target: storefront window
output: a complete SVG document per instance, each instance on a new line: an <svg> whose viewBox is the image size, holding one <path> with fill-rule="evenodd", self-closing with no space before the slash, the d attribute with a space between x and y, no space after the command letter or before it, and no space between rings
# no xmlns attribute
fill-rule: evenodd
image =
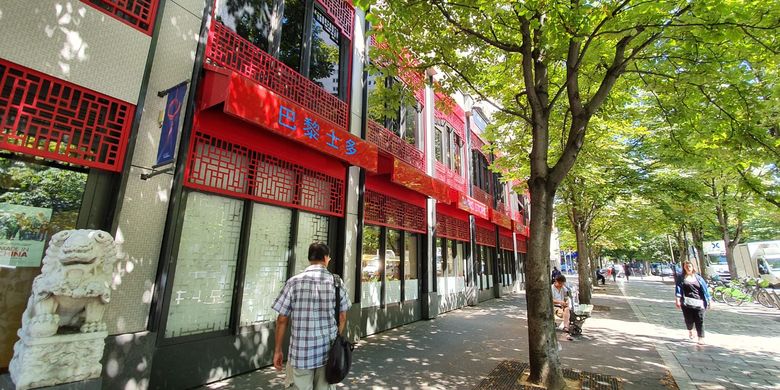
<svg viewBox="0 0 780 390"><path fill-rule="evenodd" d="M401 271L400 267L401 261L400 255L402 254L402 244L403 244L401 231L391 229L387 229L386 238L385 263L386 268L385 272L386 278L386 303L392 303L399 302L401 297Z"/></svg>
<svg viewBox="0 0 780 390"><path fill-rule="evenodd" d="M308 249L312 242L328 242L329 224L329 217L306 212L300 211L298 216L297 239L295 249L295 266L293 275L298 274L310 265L308 258Z"/></svg>
<svg viewBox="0 0 780 390"><path fill-rule="evenodd" d="M165 332L165 337L176 337L228 329L232 303L236 267L243 212L243 201L199 192L190 192L187 197L187 207L185 212L177 258L170 305Z"/></svg>
<svg viewBox="0 0 780 390"><path fill-rule="evenodd" d="M404 290L405 300L414 300L418 298L418 235L414 233L405 232L404 259L404 273L405 283Z"/></svg>
<svg viewBox="0 0 780 390"><path fill-rule="evenodd" d="M45 247L51 236L59 231L76 228L88 174L84 172L80 172L10 159L0 157L0 248L0 285L4 289L0 301L0 370L8 366L13 354L13 345L17 338L17 330L30 293L33 280L40 272L40 264L45 252ZM16 253L24 253L24 256L14 256L8 249L12 251L22 245L27 249Z"/></svg>
<svg viewBox="0 0 780 390"><path fill-rule="evenodd" d="M366 307L379 306L381 302L381 277L382 263L379 255L381 230L379 227L366 225L363 230L363 241L361 259L361 306Z"/></svg>
<svg viewBox="0 0 780 390"><path fill-rule="evenodd" d="M242 326L275 320L276 312L271 309L274 300L279 293L286 280L288 263L292 210L284 208L256 203L253 206L252 220L248 246L240 322Z"/></svg>
<svg viewBox="0 0 780 390"><path fill-rule="evenodd" d="M339 92L340 39L340 33L337 27L329 20L315 7L314 16L312 38L312 50L309 68L309 78L322 87L329 93L338 96Z"/></svg>

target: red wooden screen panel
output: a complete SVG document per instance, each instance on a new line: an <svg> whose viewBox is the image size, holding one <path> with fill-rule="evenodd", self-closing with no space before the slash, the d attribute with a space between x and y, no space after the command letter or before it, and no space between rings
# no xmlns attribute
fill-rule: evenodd
<svg viewBox="0 0 780 390"><path fill-rule="evenodd" d="M350 40L352 39L354 16L354 7L349 3L343 0L317 0L317 2L325 8L326 12L333 20L336 25L345 36Z"/></svg>
<svg viewBox="0 0 780 390"><path fill-rule="evenodd" d="M185 185L189 187L231 196L271 203L330 215L344 216L344 179L312 170L271 155L265 154L252 147L221 139L217 136L200 131L196 131L191 145L190 156L185 176Z"/></svg>
<svg viewBox="0 0 780 390"><path fill-rule="evenodd" d="M512 236L507 236L503 234L499 235L499 244L501 249L510 250L514 250L513 241L513 240Z"/></svg>
<svg viewBox="0 0 780 390"><path fill-rule="evenodd" d="M495 232L493 229L489 229L481 226L476 226L476 240L477 244L484 245L492 247L496 247L496 241Z"/></svg>
<svg viewBox="0 0 780 390"><path fill-rule="evenodd" d="M517 252L518 251L520 253L527 253L527 240L528 239L519 237L517 242L518 248Z"/></svg>
<svg viewBox="0 0 780 390"><path fill-rule="evenodd" d="M208 60L217 65L228 68L259 83L282 96L300 104L303 108L313 111L328 120L340 126L342 130L346 130L348 119L348 105L293 69L273 57L226 27L220 22L214 21L212 25L206 49L206 56Z"/></svg>
<svg viewBox="0 0 780 390"><path fill-rule="evenodd" d="M112 171L121 171L135 109L133 105L13 63L0 59L0 148L12 151L75 164Z"/></svg>
<svg viewBox="0 0 780 390"><path fill-rule="evenodd" d="M397 228L413 232L426 233L426 224L425 209L421 207L405 202L375 191L367 190L364 196L365 209L364 218L366 223Z"/></svg>
<svg viewBox="0 0 780 390"><path fill-rule="evenodd" d="M152 35L152 31L154 26L154 20L158 6L160 0L81 0L85 3L148 35Z"/></svg>
<svg viewBox="0 0 780 390"><path fill-rule="evenodd" d="M437 212L436 217L437 224L436 227L436 236L451 239L465 241L469 241L469 222L465 220L460 219L447 215L442 214Z"/></svg>
<svg viewBox="0 0 780 390"><path fill-rule="evenodd" d="M450 97L440 92L435 92L435 99L438 101L442 101L447 112L443 112L435 109L434 115L436 119L446 121L455 131L463 140L465 136L465 114L462 108Z"/></svg>
<svg viewBox="0 0 780 390"><path fill-rule="evenodd" d="M425 162L424 153L375 121L368 120L368 129L366 139L377 145L379 149L388 153L424 172L425 170Z"/></svg>
<svg viewBox="0 0 780 390"><path fill-rule="evenodd" d="M491 195L482 189L476 186L472 186L473 190L473 198L489 206L493 204L493 199L492 195Z"/></svg>
<svg viewBox="0 0 780 390"><path fill-rule="evenodd" d="M440 180L462 193L466 193L466 181L464 177L458 173L452 170L448 167L442 163L438 161L434 161L435 171L435 177Z"/></svg>
<svg viewBox="0 0 780 390"><path fill-rule="evenodd" d="M471 135L471 146L472 150L476 150L483 154L483 155L487 157L483 149L486 144L476 133L472 132Z"/></svg>

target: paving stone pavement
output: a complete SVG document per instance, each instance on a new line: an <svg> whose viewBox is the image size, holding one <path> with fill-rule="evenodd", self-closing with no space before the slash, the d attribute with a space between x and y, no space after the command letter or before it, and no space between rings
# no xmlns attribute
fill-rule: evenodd
<svg viewBox="0 0 780 390"><path fill-rule="evenodd" d="M585 322L583 336L568 342L563 333L558 333L562 366L568 368L620 377L623 389L665 389L664 379L670 371L681 389L780 389L780 358L776 352L780 345L780 310L755 307L734 308L718 305L706 314L707 345L699 346L688 341L681 313L674 306L674 286L657 278L647 277L642 280L632 278L629 284L622 279L595 290L592 301L596 306L592 317ZM526 296L518 293L446 313L431 321L420 321L362 339L355 352L352 370L346 381L336 386L341 389L473 389L501 362L507 360L528 361ZM249 389L282 389L283 376L270 367L207 385L200 389L238 390Z"/></svg>
<svg viewBox="0 0 780 390"><path fill-rule="evenodd" d="M636 315L647 327L646 333L655 333L658 337L656 347L681 389L780 389L780 310L765 308L756 304L746 304L740 307L733 307L715 302L705 315L704 326L706 343L702 346L688 340L681 312L674 305L674 285L667 277L665 281L652 277L644 280L619 281L619 285Z"/></svg>

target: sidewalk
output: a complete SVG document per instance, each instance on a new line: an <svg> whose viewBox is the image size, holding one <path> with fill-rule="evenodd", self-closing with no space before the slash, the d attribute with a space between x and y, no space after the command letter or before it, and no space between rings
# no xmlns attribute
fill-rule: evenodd
<svg viewBox="0 0 780 390"><path fill-rule="evenodd" d="M654 276L643 281L632 278L630 283L619 283L633 310L647 327L639 337L653 337L657 335L665 335L657 338L656 347L681 389L780 389L780 357L777 352L780 348L780 310L764 308L756 304L745 304L742 308L715 303L705 316L705 345L684 341L687 337L681 313L673 304L673 284L668 279L664 282Z"/></svg>
<svg viewBox="0 0 780 390"><path fill-rule="evenodd" d="M444 314L431 321L421 321L362 339L355 351L352 370L346 382L339 385L339 389L473 389L503 360L528 361L527 342L526 299L524 294L515 294ZM592 317L585 322L583 336L574 341L567 341L564 334L558 333L558 340L562 347L560 354L563 367L623 377L625 389L664 389L663 380L667 372L663 360L655 348L656 341L677 342L678 338L664 335L657 327L640 322L616 284L609 282L605 290L596 291L593 298L596 309ZM270 368L214 383L201 388L229 390L282 388L282 375ZM637 337L634 330L645 330L649 335Z"/></svg>

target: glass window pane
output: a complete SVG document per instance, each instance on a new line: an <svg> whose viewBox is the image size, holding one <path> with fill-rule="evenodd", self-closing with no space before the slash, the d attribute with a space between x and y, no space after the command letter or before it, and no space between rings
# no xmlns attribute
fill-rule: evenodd
<svg viewBox="0 0 780 390"><path fill-rule="evenodd" d="M337 96L339 92L340 39L340 31L325 15L315 8L312 29L312 50L309 71L309 78L322 87L329 93Z"/></svg>
<svg viewBox="0 0 780 390"><path fill-rule="evenodd" d="M404 274L405 279L404 294L406 300L413 300L418 298L418 234L406 232L405 234L404 257Z"/></svg>
<svg viewBox="0 0 780 390"><path fill-rule="evenodd" d="M329 217L307 212L300 211L298 216L297 237L295 249L295 268L292 275L299 273L309 266L308 255L309 246L314 242L319 242L328 243L329 223Z"/></svg>
<svg viewBox="0 0 780 390"><path fill-rule="evenodd" d="M453 157L454 171L461 174L461 162L462 146L462 142L459 136L456 133L454 136L454 148Z"/></svg>
<svg viewBox="0 0 780 390"><path fill-rule="evenodd" d="M303 31L305 16L305 0L284 0L284 14L281 18L281 38L279 44L279 50L278 57L280 61L296 71L300 71L302 43L303 41Z"/></svg>
<svg viewBox="0 0 780 390"><path fill-rule="evenodd" d="M444 162L443 140L442 128L436 127L434 133L434 147L435 159L440 162Z"/></svg>
<svg viewBox="0 0 780 390"><path fill-rule="evenodd" d="M272 21L278 16L281 16L281 9L275 8L273 0L217 0L215 5L216 9L216 19L224 24L224 25L266 52L273 53L273 40L271 32Z"/></svg>
<svg viewBox="0 0 780 390"><path fill-rule="evenodd" d="M305 12L305 3L301 0L287 0L283 2L271 0L217 0L216 5L216 18L226 26L264 51L274 56L278 56L281 61L295 70L300 70L300 57L302 42L303 24ZM281 25L281 31L274 31L274 26Z"/></svg>
<svg viewBox="0 0 780 390"><path fill-rule="evenodd" d="M188 195L177 259L170 306L164 337L175 337L227 329L231 311L234 279L242 221L243 201L192 191Z"/></svg>
<svg viewBox="0 0 780 390"><path fill-rule="evenodd" d="M419 113L416 102L406 105L405 111L403 139L408 143L417 147L418 147L419 121Z"/></svg>
<svg viewBox="0 0 780 390"><path fill-rule="evenodd" d="M369 69L368 83L367 87L368 89L367 112L370 119L384 126L385 110L385 101L383 97L385 88L385 78L383 74L372 66Z"/></svg>
<svg viewBox="0 0 780 390"><path fill-rule="evenodd" d="M447 262L446 268L447 270L447 274L451 276L456 274L455 264L456 265L455 259L457 255L456 248L456 241L450 239L447 246L449 252L446 260Z"/></svg>
<svg viewBox="0 0 780 390"><path fill-rule="evenodd" d="M0 260L0 264L13 266L17 268L0 268L0 284L3 288L0 300L0 367L7 367L13 355L13 346L17 338L16 330L21 322L22 314L26 307L33 280L40 272L40 263L45 253L44 248L53 234L59 231L76 228L77 221L87 179L87 173L78 172L10 159L0 158L0 220L0 240L7 244L14 243L25 243L29 245L26 258L5 257Z"/></svg>
<svg viewBox="0 0 780 390"><path fill-rule="evenodd" d="M380 291L381 283L380 279L381 263L379 255L380 239L380 227L365 225L363 232L363 240L361 260L361 307L380 306Z"/></svg>
<svg viewBox="0 0 780 390"><path fill-rule="evenodd" d="M386 303L400 302L400 285L401 281L400 266L400 256L402 249L402 240L400 231L391 229L387 229L386 239L385 262L386 272L385 270L386 284Z"/></svg>
<svg viewBox="0 0 780 390"><path fill-rule="evenodd" d="M286 208L254 203L249 241L240 320L240 325L244 326L256 323L275 320L277 313L270 308L274 300L285 283L287 272L292 211Z"/></svg>

